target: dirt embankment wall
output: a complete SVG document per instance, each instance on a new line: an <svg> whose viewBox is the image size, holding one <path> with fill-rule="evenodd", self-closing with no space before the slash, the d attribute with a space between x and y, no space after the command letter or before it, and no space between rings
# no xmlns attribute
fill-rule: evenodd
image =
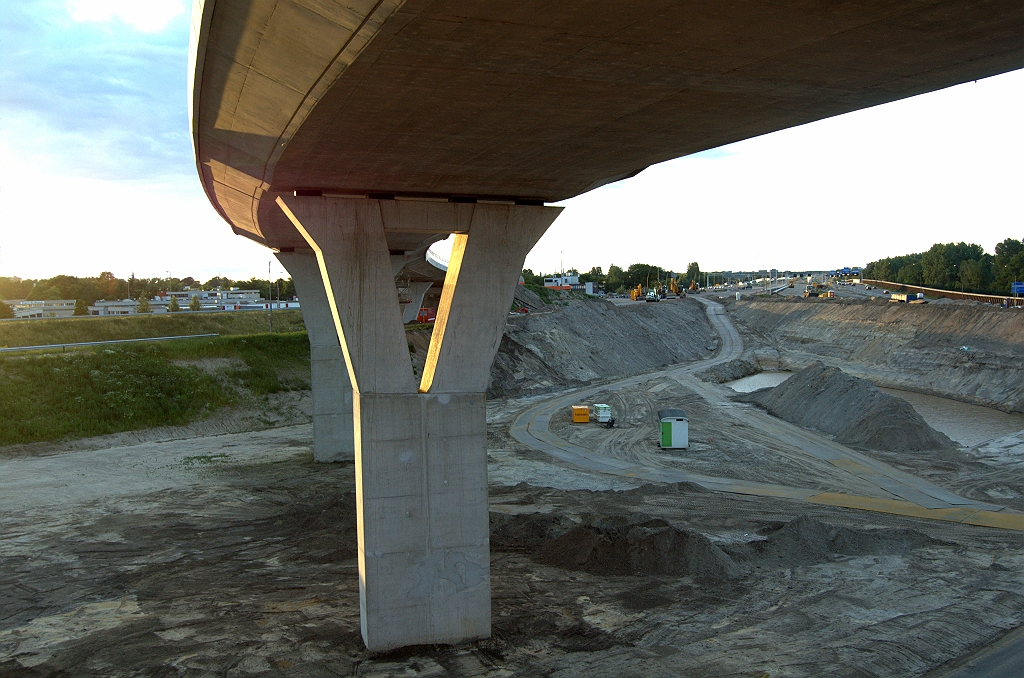
<svg viewBox="0 0 1024 678"><path fill-rule="evenodd" d="M491 369L491 383L487 397L500 397L581 385L597 380L615 378L654 370L660 367L705 358L718 348L718 336L712 327L701 304L693 300L674 300L654 304L616 305L603 301L574 301L547 314L533 314L510 318L497 355Z"/></svg>
<svg viewBox="0 0 1024 678"><path fill-rule="evenodd" d="M969 303L897 304L878 301L831 301L781 300L728 301L728 313L751 343L776 349L782 367L799 370L818 359L881 386L934 394L1015 412L1024 412L1024 311Z"/></svg>
<svg viewBox="0 0 1024 678"><path fill-rule="evenodd" d="M655 370L660 367L709 357L718 347L719 339L700 303L690 299L652 304L633 304L618 306L607 301L575 300L564 306L551 306L541 313L510 317L493 365L487 396L493 398L523 395L586 385L596 380L617 378ZM421 374L430 339L431 329L419 329L406 332L414 370L417 377Z"/></svg>

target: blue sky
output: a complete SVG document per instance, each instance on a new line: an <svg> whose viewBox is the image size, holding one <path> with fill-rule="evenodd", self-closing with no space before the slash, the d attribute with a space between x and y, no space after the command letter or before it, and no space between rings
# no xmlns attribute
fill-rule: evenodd
<svg viewBox="0 0 1024 678"><path fill-rule="evenodd" d="M635 178L565 202L567 209L526 260L534 270L554 270L560 257L581 269L642 261L677 269L696 259L706 269L833 267L921 249L936 241L969 240L991 249L1002 238L1024 235L1024 76L1017 72L762 137L650 168ZM208 204L196 174L187 125L186 93L189 3L184 0L19 0L0 7L0 275L40 277L64 273L89 276L108 269L119 275L208 277L219 274L242 278L266 274L269 251L233 234Z"/></svg>

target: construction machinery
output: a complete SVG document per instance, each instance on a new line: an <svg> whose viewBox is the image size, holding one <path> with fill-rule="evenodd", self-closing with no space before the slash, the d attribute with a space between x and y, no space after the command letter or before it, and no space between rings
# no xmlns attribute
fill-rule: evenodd
<svg viewBox="0 0 1024 678"><path fill-rule="evenodd" d="M820 283L813 283L805 286L804 297L809 298L829 296L834 296L834 293L831 294L827 294L827 285Z"/></svg>

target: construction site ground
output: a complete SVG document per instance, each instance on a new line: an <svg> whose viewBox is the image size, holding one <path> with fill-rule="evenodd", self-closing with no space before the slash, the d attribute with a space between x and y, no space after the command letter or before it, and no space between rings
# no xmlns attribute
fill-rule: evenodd
<svg viewBox="0 0 1024 678"><path fill-rule="evenodd" d="M1020 475L1012 441L910 457L850 449L729 399L727 388L697 378L698 370L743 354L743 338L711 314L720 341L707 345L708 331L687 330L702 343L694 359L638 375L604 374L576 391L551 390L488 402L488 445L492 533L493 638L454 647L416 647L378 656L364 651L360 638L353 465L312 463L310 424L172 439L137 439L4 455L0 460L0 674L16 676L82 675L457 676L912 676L947 670L1017 630L1024 621L1024 532L1019 527ZM685 534L706 536L711 543L685 574L625 573L633 546L607 552L604 560L573 566L567 534L607 534L660 521ZM659 450L653 413L665 405L684 408L690 419L690 450ZM617 414L617 428L570 424L563 402L609 402ZM666 302L642 309L645 315L683 313ZM544 336L550 336L553 318L543 318ZM984 463L984 448L999 463ZM516 341L529 348L521 327Z"/></svg>

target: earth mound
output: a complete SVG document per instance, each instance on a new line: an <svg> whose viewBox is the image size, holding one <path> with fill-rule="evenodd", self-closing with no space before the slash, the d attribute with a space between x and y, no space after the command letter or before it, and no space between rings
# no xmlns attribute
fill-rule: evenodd
<svg viewBox="0 0 1024 678"><path fill-rule="evenodd" d="M729 549L732 556L742 562L750 562L769 567L789 567L829 562L843 556L884 555L902 555L921 547L943 543L917 531L909 529L857 529L827 524L806 516L802 516L769 532L767 539L748 543Z"/></svg>
<svg viewBox="0 0 1024 678"><path fill-rule="evenodd" d="M640 516L625 518L607 518L596 524L577 525L555 539L542 543L534 552L533 559L542 564L604 576L645 575L691 576L696 579L721 581L736 578L742 572L728 555L703 535L679 530L663 520Z"/></svg>
<svg viewBox="0 0 1024 678"><path fill-rule="evenodd" d="M775 416L795 424L833 435L838 442L862 448L893 452L933 450L955 448L955 443L943 434L931 428L908 402L883 392L868 381L845 373L837 367L829 367L815 361L777 387L737 396L735 400L757 404Z"/></svg>
<svg viewBox="0 0 1024 678"><path fill-rule="evenodd" d="M739 358L707 368L697 373L697 377L704 381L721 384L733 381L762 372L761 366L754 360L743 358Z"/></svg>

